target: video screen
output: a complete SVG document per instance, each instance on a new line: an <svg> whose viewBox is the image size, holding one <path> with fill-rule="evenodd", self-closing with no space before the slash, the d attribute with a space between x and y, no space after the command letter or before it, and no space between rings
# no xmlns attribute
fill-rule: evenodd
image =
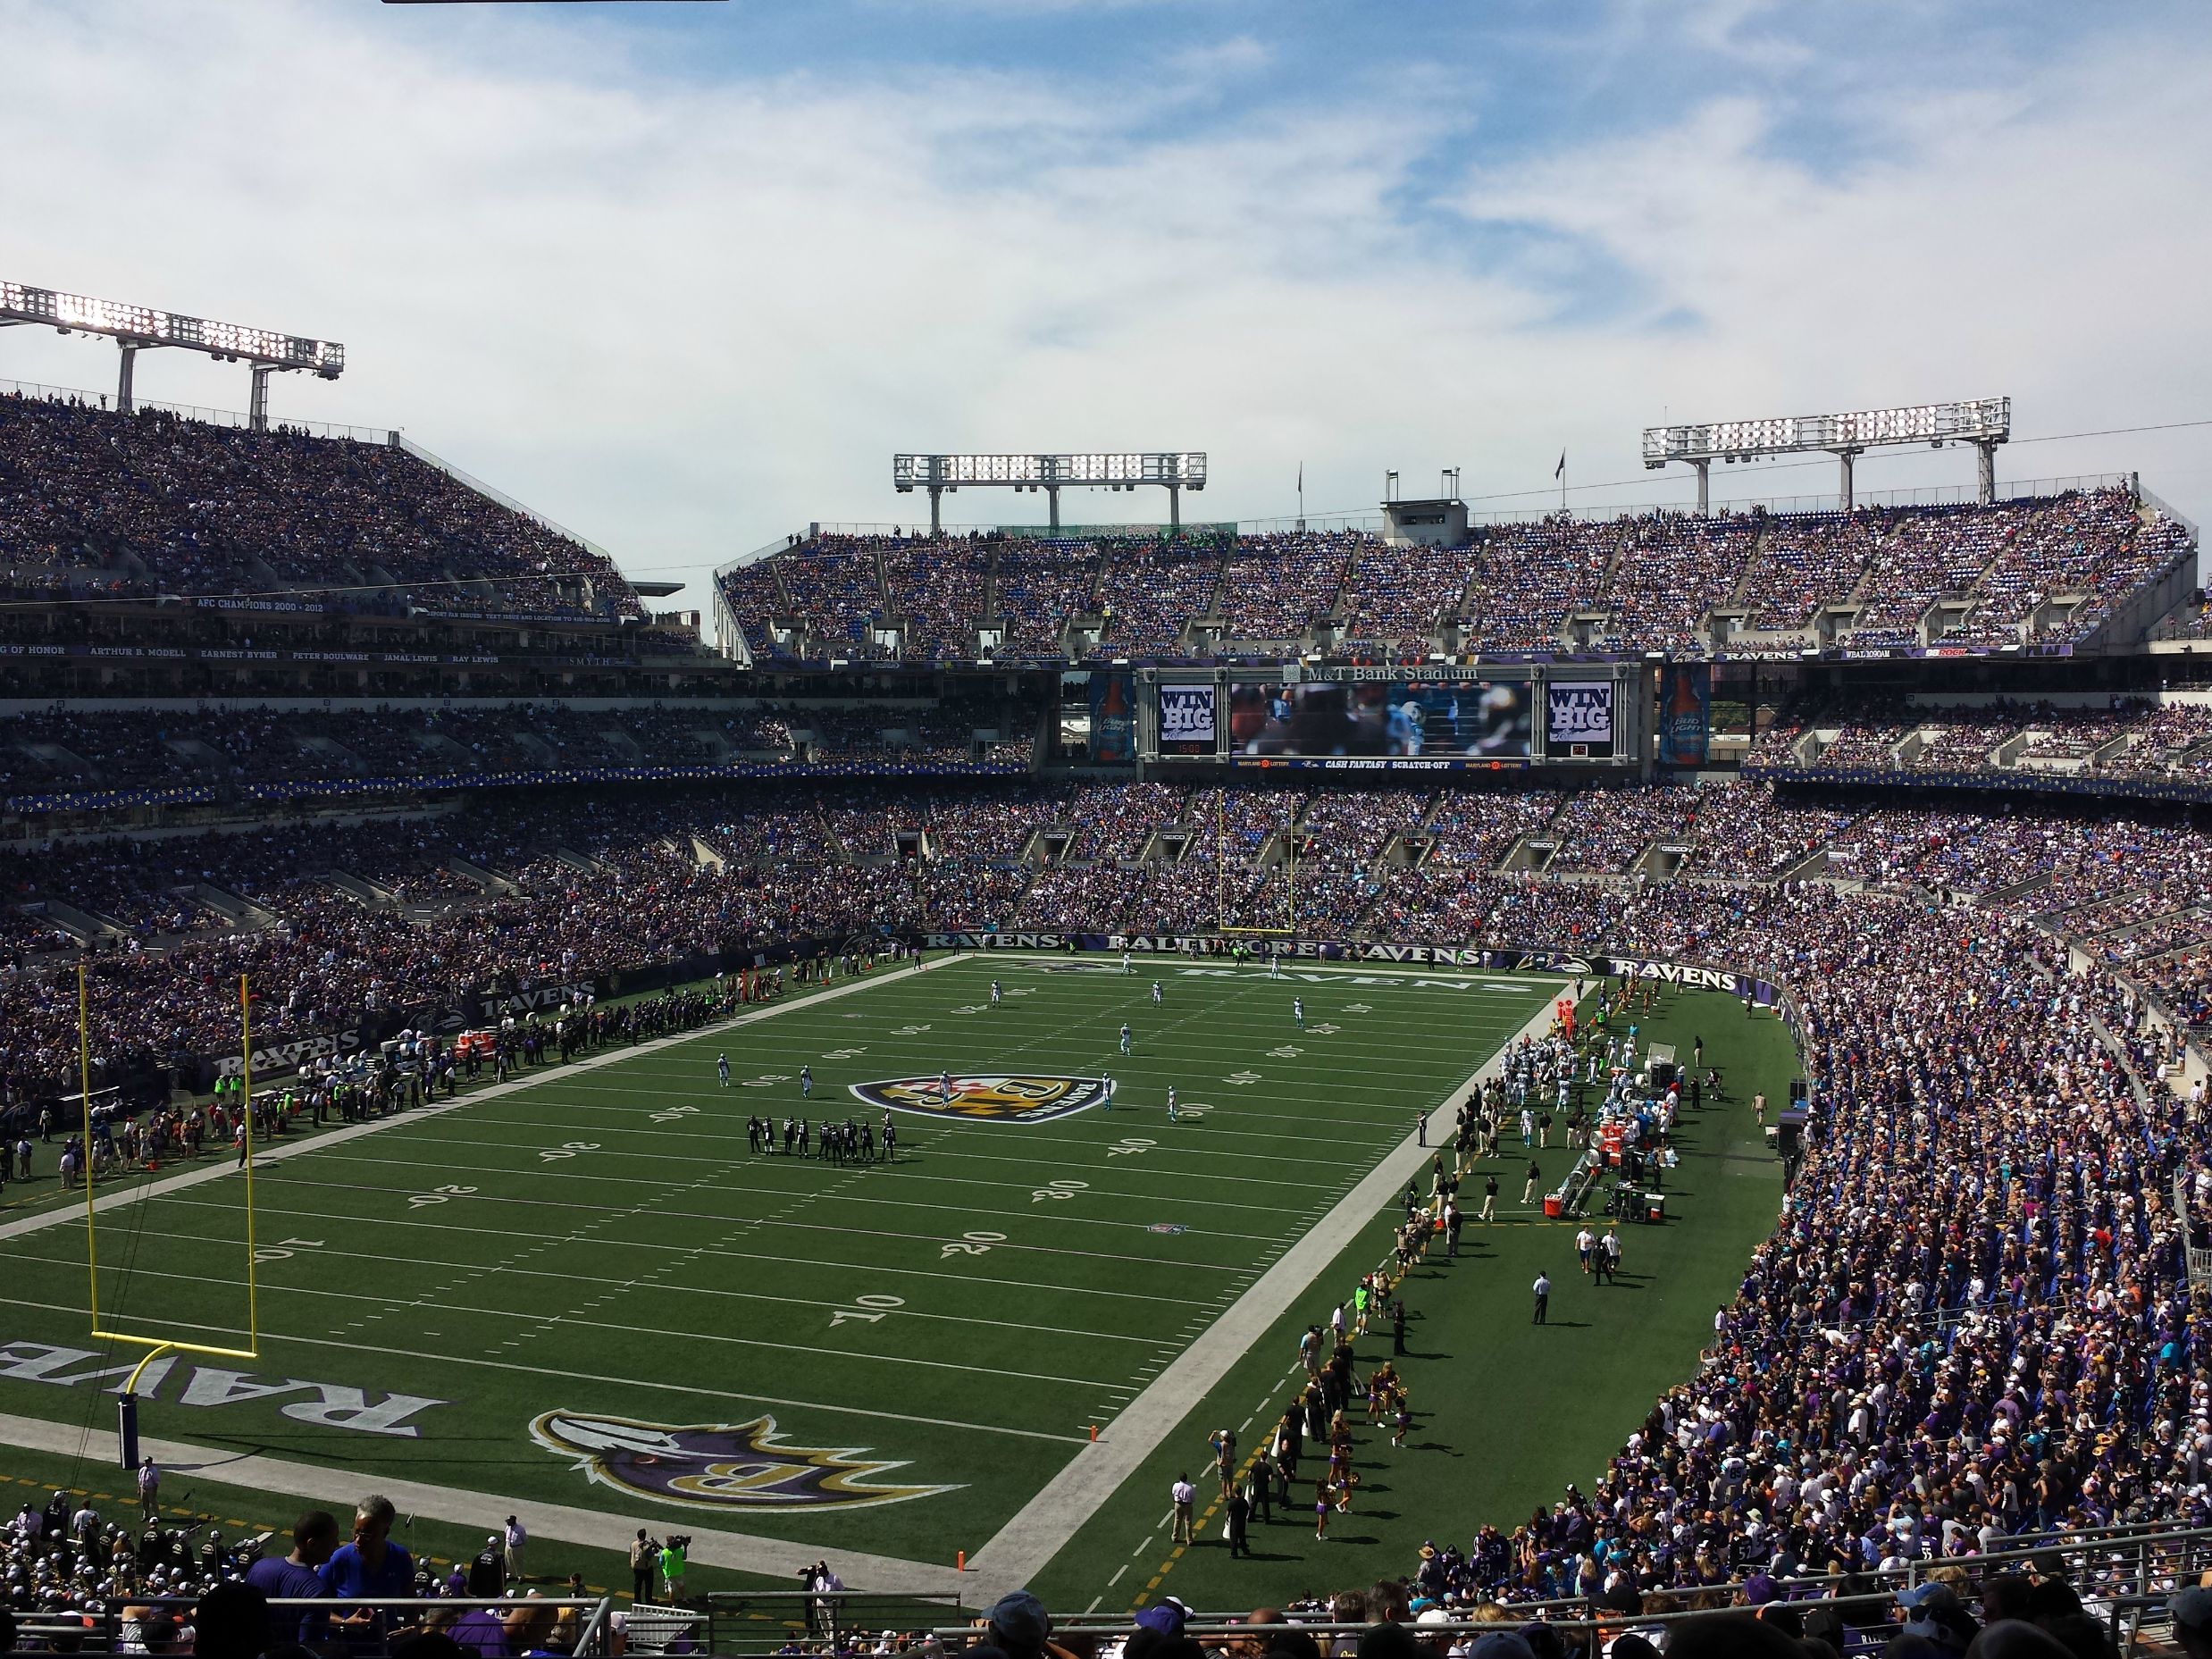
<svg viewBox="0 0 2212 1659"><path fill-rule="evenodd" d="M1614 688L1612 682L1547 682L1546 758L1610 759L1614 754Z"/></svg>
<svg viewBox="0 0 2212 1659"><path fill-rule="evenodd" d="M1325 682L1288 684L1243 683L1230 685L1230 751L1237 756L1299 758L1352 757L1486 760L1526 759L1532 751L1533 706L1529 680L1438 682Z"/></svg>
<svg viewBox="0 0 2212 1659"><path fill-rule="evenodd" d="M1162 756L1212 757L1216 751L1217 726L1217 687L1211 683L1168 683L1157 687L1158 750Z"/></svg>

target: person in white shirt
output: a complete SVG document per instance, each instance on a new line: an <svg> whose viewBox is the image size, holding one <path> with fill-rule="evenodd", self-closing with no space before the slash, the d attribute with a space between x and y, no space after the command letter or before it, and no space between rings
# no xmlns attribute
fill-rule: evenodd
<svg viewBox="0 0 2212 1659"><path fill-rule="evenodd" d="M1186 1473L1180 1474L1171 1487L1172 1521L1172 1543L1188 1545L1192 1543L1192 1524L1195 1489Z"/></svg>
<svg viewBox="0 0 2212 1659"><path fill-rule="evenodd" d="M524 1579L524 1557L528 1540L527 1531L514 1514L506 1519L503 1542L505 1554L507 1584L511 1590Z"/></svg>

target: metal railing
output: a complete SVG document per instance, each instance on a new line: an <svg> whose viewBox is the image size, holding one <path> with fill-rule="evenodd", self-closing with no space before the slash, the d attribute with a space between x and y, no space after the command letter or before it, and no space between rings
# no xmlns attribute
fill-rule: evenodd
<svg viewBox="0 0 2212 1659"><path fill-rule="evenodd" d="M846 1638L865 1638L870 1644L882 1630L912 1631L948 1624L965 1625L972 1611L959 1595L925 1596L850 1592L773 1591L712 1591L701 1597L708 1620L708 1650L717 1655L769 1655L795 1642L840 1646Z"/></svg>
<svg viewBox="0 0 2212 1659"><path fill-rule="evenodd" d="M2135 474L2124 473L2102 473L1999 482L1996 488L1997 502L2042 499L2069 492L2111 489L2137 490ZM1707 517L1758 509L1770 515L1843 513L1840 494L1753 495L1711 502ZM1969 506L1978 503L1978 491L1972 483L1884 491L1854 491L1853 511L1889 507ZM1566 516L1577 522L1600 523L1657 514L1696 515L1695 499L1654 500L1569 507ZM1470 512L1471 525L1501 526L1558 518L1560 509L1534 504L1525 508Z"/></svg>
<svg viewBox="0 0 2212 1659"><path fill-rule="evenodd" d="M377 1659L398 1643L425 1630L444 1630L466 1613L490 1613L507 1620L524 1611L530 1615L507 1634L515 1651L551 1648L579 1659L611 1659L617 1644L612 1597L535 1595L527 1596L269 1598L272 1635L320 1615L340 1621L365 1613L367 1619L344 1626L345 1646L350 1659ZM105 1655L148 1652L144 1628L153 1615L165 1615L180 1625L190 1622L200 1598L194 1596L132 1595L106 1598L99 1612L33 1611L16 1614L16 1651L35 1650Z"/></svg>
<svg viewBox="0 0 2212 1659"><path fill-rule="evenodd" d="M1822 1607L1844 1614L1846 1623L1864 1630L1882 1631L1899 1592L1933 1579L1955 1581L1962 1600L1970 1603L1987 1579L2010 1572L2063 1579L2116 1636L2166 1627L2165 1602L2212 1564L2212 1529L2148 1524L2053 1531L2016 1537L1985 1553L1913 1562L1899 1569L1856 1574L1808 1574L1772 1580L1775 1598L1804 1613ZM1583 1596L1505 1603L1506 1621L1469 1616L1487 1598L1462 1597L1460 1616L1418 1626L1422 1639L1475 1636L1539 1621L1567 1635L1674 1625L1708 1614L1681 1604L1715 1597L1739 1608L1747 1605L1746 1579L1716 1586L1646 1591L1646 1611L1630 1614ZM1055 1620L1055 1640L1102 1643L1133 1634L1133 1615ZM1253 1630L1242 1613L1194 1613L1186 1621L1184 1634L1200 1640L1253 1637ZM939 1623L931 1630L951 1653L981 1644L986 1636L976 1621ZM1299 1629L1315 1637L1359 1635L1366 1624L1331 1621L1324 1612L1308 1621L1293 1616Z"/></svg>
<svg viewBox="0 0 2212 1659"><path fill-rule="evenodd" d="M270 423L272 432L302 432L314 437L341 440L382 446L390 444L399 435L390 428L371 428L287 418ZM239 430L251 430L251 419L246 412L134 398L135 410L162 412L199 423ZM111 393L0 379L0 396L12 394L39 400L81 403L105 411L112 407Z"/></svg>

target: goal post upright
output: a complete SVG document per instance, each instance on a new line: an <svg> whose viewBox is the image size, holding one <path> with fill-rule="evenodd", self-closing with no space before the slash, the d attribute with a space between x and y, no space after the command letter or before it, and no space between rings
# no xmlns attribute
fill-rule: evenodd
<svg viewBox="0 0 2212 1659"><path fill-rule="evenodd" d="M94 1174L92 1096L89 1077L88 985L83 963L78 963L81 1157L86 1206L88 1298L90 1334L94 1339L146 1350L117 1395L120 1463L128 1469L138 1463L138 1383L149 1364L165 1353L184 1353L234 1359L258 1359L257 1274L252 1175L251 1047L248 976L239 975L243 1085L240 1130L244 1136L247 1310L247 1346L236 1347L105 1328L99 1304L96 1181Z"/></svg>

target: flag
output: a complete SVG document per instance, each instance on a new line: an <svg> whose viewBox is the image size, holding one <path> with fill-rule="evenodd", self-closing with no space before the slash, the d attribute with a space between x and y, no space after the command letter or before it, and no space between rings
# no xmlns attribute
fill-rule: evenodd
<svg viewBox="0 0 2212 1659"><path fill-rule="evenodd" d="M1565 454L1563 448L1554 473L1554 480L1563 478Z"/></svg>
<svg viewBox="0 0 2212 1659"><path fill-rule="evenodd" d="M1303 462L1301 461L1298 467L1297 490L1301 495L1303 492Z"/></svg>

